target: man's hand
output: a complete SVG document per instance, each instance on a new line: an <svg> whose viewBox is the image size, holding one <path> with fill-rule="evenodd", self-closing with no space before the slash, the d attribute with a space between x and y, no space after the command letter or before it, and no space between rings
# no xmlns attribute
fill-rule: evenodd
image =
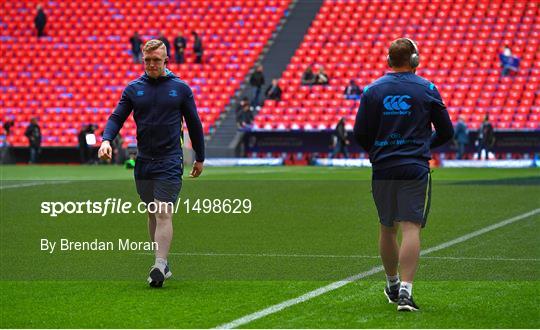
<svg viewBox="0 0 540 330"><path fill-rule="evenodd" d="M190 175L191 178L195 178L199 177L203 170L204 163L195 161L193 164L193 167L191 172Z"/></svg>
<svg viewBox="0 0 540 330"><path fill-rule="evenodd" d="M98 151L98 157L102 160L111 160L112 158L112 149L109 141L105 140L106 141L103 141Z"/></svg>

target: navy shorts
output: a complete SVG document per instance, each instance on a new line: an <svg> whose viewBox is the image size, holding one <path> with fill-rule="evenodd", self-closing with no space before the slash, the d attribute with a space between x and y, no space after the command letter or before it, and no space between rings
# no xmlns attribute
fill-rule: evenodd
<svg viewBox="0 0 540 330"><path fill-rule="evenodd" d="M154 198L159 201L176 203L182 185L183 161L181 156L176 156L171 158L152 160L137 158L135 165L134 173L137 191L142 201L146 203L154 202Z"/></svg>
<svg viewBox="0 0 540 330"><path fill-rule="evenodd" d="M418 223L425 227L429 211L431 195L431 180L429 168L420 165L412 164L408 164L380 170L374 170L372 176L372 192L381 224L392 227L395 221L408 221Z"/></svg>

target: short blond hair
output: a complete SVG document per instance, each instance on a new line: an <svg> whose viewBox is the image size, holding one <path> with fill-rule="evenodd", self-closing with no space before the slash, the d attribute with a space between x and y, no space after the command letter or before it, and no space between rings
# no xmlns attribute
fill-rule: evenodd
<svg viewBox="0 0 540 330"><path fill-rule="evenodd" d="M156 39L152 39L148 41L147 41L144 46L143 48L143 52L150 52L158 49L162 47L166 48L165 47L165 44L160 40Z"/></svg>

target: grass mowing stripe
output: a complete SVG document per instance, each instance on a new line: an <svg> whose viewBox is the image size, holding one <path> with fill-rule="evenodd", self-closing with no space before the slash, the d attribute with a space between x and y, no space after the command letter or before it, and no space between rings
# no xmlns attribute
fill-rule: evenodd
<svg viewBox="0 0 540 330"><path fill-rule="evenodd" d="M297 258L355 258L378 259L380 256L356 255L328 255L320 254L322 255L312 254L286 254L264 253L259 254L241 253L218 253L192 252L171 252L170 255L193 256L212 256L218 257L222 256L229 257L258 257Z"/></svg>
<svg viewBox="0 0 540 330"><path fill-rule="evenodd" d="M8 189L21 188L26 187L43 185L50 184L64 184L72 182L70 181L39 181L37 182L30 182L18 184L10 185L2 185L0 186L0 190Z"/></svg>
<svg viewBox="0 0 540 330"><path fill-rule="evenodd" d="M484 257L486 258L478 257L459 257L443 256L439 257L431 256L426 256L428 257L424 257L424 259L429 259L450 260L468 260L489 261L532 261L536 262L540 261L540 259L538 258L516 258L494 257Z"/></svg>
<svg viewBox="0 0 540 330"><path fill-rule="evenodd" d="M364 259L379 259L381 256L357 255L336 255L314 254L275 254L263 253L259 254L241 253L223 253L201 252L170 252L169 255L190 256L228 257L250 257L263 258L267 257L274 258L327 258L331 259L335 258L337 259L341 258ZM442 256L428 256L424 259L457 260L468 260L491 261L540 261L540 258L517 258L495 257L464 257ZM145 255L155 255L152 253L138 253Z"/></svg>
<svg viewBox="0 0 540 330"><path fill-rule="evenodd" d="M314 290L295 298L276 304L264 309L247 315L227 323L218 326L215 328L226 329L232 329L249 323L253 321L278 312L289 307L309 300L326 293L342 287L350 283L377 273L383 270L383 266L377 266L369 270L349 277L343 280L338 281ZM420 255L424 255L447 248L499 228L527 218L540 213L540 207L533 210L499 222L470 233L459 237L453 240L448 241L428 249L421 251Z"/></svg>

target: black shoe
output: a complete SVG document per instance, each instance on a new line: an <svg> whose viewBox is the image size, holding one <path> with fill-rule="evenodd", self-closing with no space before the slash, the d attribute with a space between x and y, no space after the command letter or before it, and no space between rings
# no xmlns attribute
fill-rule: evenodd
<svg viewBox="0 0 540 330"><path fill-rule="evenodd" d="M384 291L384 293L389 303L394 303L394 304L398 302L398 300L400 284L399 283L395 285L394 285L389 288L388 286L385 286Z"/></svg>
<svg viewBox="0 0 540 330"><path fill-rule="evenodd" d="M400 311L407 311L411 312L414 311L418 311L420 308L415 304L413 299L405 290L401 290L399 293L398 305L397 310Z"/></svg>
<svg viewBox="0 0 540 330"><path fill-rule="evenodd" d="M165 279L165 275L157 266L153 266L150 271L149 276L147 280L150 286L153 287L158 288L162 287L163 283Z"/></svg>
<svg viewBox="0 0 540 330"><path fill-rule="evenodd" d="M168 263L165 267L163 272L161 271L159 267L155 265L151 267L149 276L147 280L150 286L158 288L162 287L164 281L169 278L172 277L172 273L169 268L169 267Z"/></svg>

